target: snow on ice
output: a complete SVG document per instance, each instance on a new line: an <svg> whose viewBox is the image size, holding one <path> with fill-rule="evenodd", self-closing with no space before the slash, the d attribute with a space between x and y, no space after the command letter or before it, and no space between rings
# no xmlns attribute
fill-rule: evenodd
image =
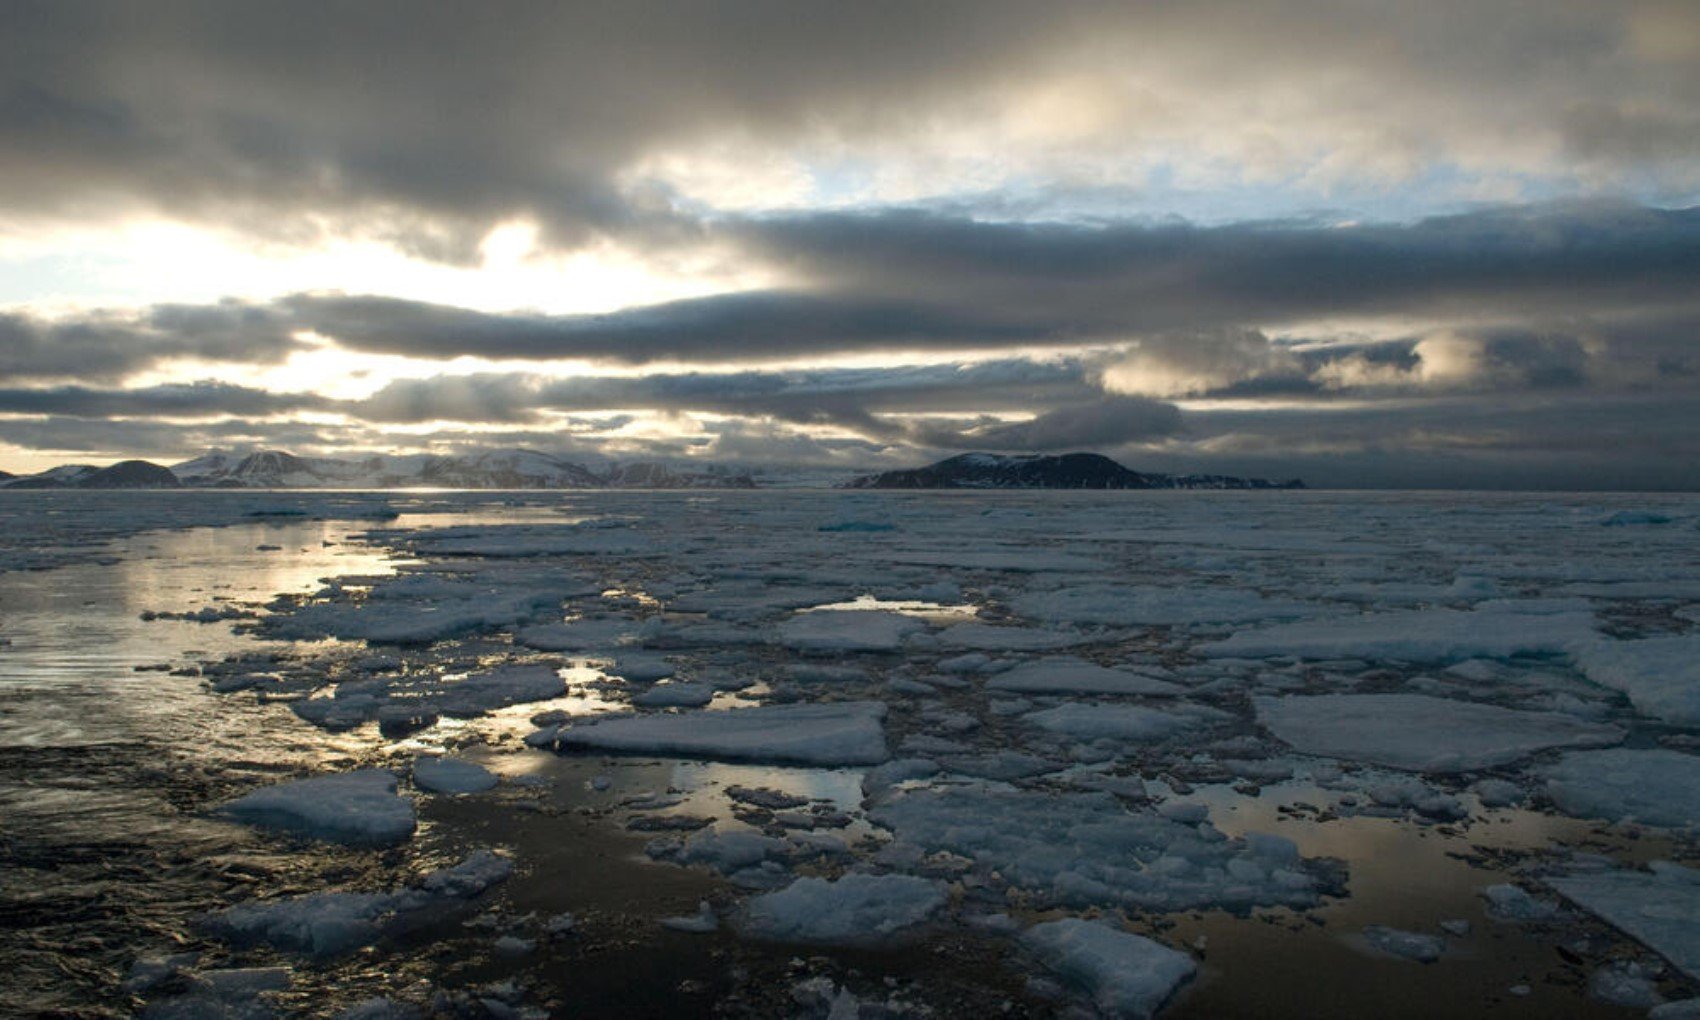
<svg viewBox="0 0 1700 1020"><path fill-rule="evenodd" d="M1700 756L1670 750L1618 748L1569 754L1545 771L1547 794L1559 809L1571 815L1615 821L1631 821L1657 826L1700 829Z"/></svg>
<svg viewBox="0 0 1700 1020"><path fill-rule="evenodd" d="M360 845L395 843L409 838L417 825L412 802L398 795L396 777L386 770L366 769L351 772L310 778L262 788L223 805L217 810L224 816L253 825L297 833L319 839Z"/></svg>
<svg viewBox="0 0 1700 1020"><path fill-rule="evenodd" d="M822 765L858 765L882 763L888 756L882 721L887 709L879 702L808 703L727 710L627 717L581 723L559 731L555 741L562 750L598 750L736 761L759 761Z"/></svg>
<svg viewBox="0 0 1700 1020"><path fill-rule="evenodd" d="M1142 936L1118 930L1102 923L1070 918L1036 925L1022 934L1021 943L1046 967L1085 992L1101 1012L1112 1017L1147 1018L1153 1016L1198 969L1190 956Z"/></svg>
<svg viewBox="0 0 1700 1020"><path fill-rule="evenodd" d="M1301 753L1361 761L1417 772L1460 772L1510 763L1547 748L1608 745L1620 741L1625 733L1618 727L1581 721L1559 713L1519 711L1490 705L1410 694L1333 694L1327 695L1253 698L1259 724Z"/></svg>

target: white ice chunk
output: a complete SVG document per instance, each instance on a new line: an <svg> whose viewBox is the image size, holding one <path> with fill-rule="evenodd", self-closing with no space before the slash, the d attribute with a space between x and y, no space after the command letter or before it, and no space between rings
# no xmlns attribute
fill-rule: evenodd
<svg viewBox="0 0 1700 1020"><path fill-rule="evenodd" d="M1387 954L1424 963L1435 962L1443 954L1445 947L1444 940L1438 936L1416 933L1379 925L1370 925L1363 929L1364 940L1373 948Z"/></svg>
<svg viewBox="0 0 1700 1020"><path fill-rule="evenodd" d="M1581 600L1487 601L1468 611L1444 608L1392 612L1297 622L1237 633L1228 638L1200 645L1200 651L1209 656L1244 657L1288 655L1311 659L1346 658L1376 658L1415 661L1449 661L1480 657L1509 657L1521 654L1564 653L1593 636L1593 613Z"/></svg>
<svg viewBox="0 0 1700 1020"><path fill-rule="evenodd" d="M1174 712L1130 705L1071 703L1027 714L1022 721L1048 731L1084 740L1108 738L1138 741L1162 740L1181 732L1232 718L1228 714L1201 707Z"/></svg>
<svg viewBox="0 0 1700 1020"><path fill-rule="evenodd" d="M238 905L206 918L207 927L218 937L239 944L262 943L319 957L335 956L373 942L458 901L469 899L511 875L512 863L487 850L479 850L457 866L427 875L419 887L386 893L325 893Z"/></svg>
<svg viewBox="0 0 1700 1020"><path fill-rule="evenodd" d="M1267 598L1254 591L1232 588L1087 585L1023 595L1013 601L1013 609L1025 617L1047 621L1132 626L1176 625L1246 622L1309 616L1327 611L1321 606L1289 600Z"/></svg>
<svg viewBox="0 0 1700 1020"><path fill-rule="evenodd" d="M1194 973L1197 967L1190 956L1139 935L1121 931L1100 923L1070 918L1032 926L1021 937L1022 944L1053 972L1084 990L1104 1014L1114 1017L1146 1018L1153 1016Z"/></svg>
<svg viewBox="0 0 1700 1020"><path fill-rule="evenodd" d="M1649 872L1622 870L1582 874L1548 880L1548 884L1569 899L1664 957L1691 978L1700 980L1700 872L1666 862L1654 862Z"/></svg>
<svg viewBox="0 0 1700 1020"><path fill-rule="evenodd" d="M1204 906L1245 907L1260 905L1313 906L1319 897L1318 883L1292 858L1274 844L1229 839L1209 827L1179 823L1150 812L1127 810L1113 795L1098 792L1052 793L1016 789L999 783L968 783L892 791L869 810L869 818L892 831L900 841L934 852L945 851L969 858L1045 903L1081 907L1113 905L1155 910L1178 910Z"/></svg>
<svg viewBox="0 0 1700 1020"><path fill-rule="evenodd" d="M622 618L586 618L563 623L543 624L521 628L514 635L515 642L530 648L545 651L590 651L632 644L640 638L642 625L640 621Z"/></svg>
<svg viewBox="0 0 1700 1020"><path fill-rule="evenodd" d="M1055 657L1024 664L994 677L986 683L987 689L1031 693L1122 694L1136 695L1169 695L1183 693L1186 689L1169 681L1134 671L1104 667L1074 657Z"/></svg>
<svg viewBox="0 0 1700 1020"><path fill-rule="evenodd" d="M1111 564L1104 559L1036 548L1032 549L999 551L977 551L945 549L891 553L884 558L899 564L966 570L1001 571L1033 573L1081 573L1107 570Z"/></svg>
<svg viewBox="0 0 1700 1020"><path fill-rule="evenodd" d="M445 685L429 699L443 714L456 717L475 717L499 708L555 698L565 693L565 682L553 667L542 665L509 665L465 677L460 681Z"/></svg>
<svg viewBox="0 0 1700 1020"><path fill-rule="evenodd" d="M1669 750L1620 748L1569 754L1546 772L1548 794L1561 811L1575 816L1674 827L1700 827L1700 756Z"/></svg>
<svg viewBox="0 0 1700 1020"><path fill-rule="evenodd" d="M716 690L712 684L700 682L671 682L658 684L647 691L632 697L632 704L644 707L699 707L710 703Z"/></svg>
<svg viewBox="0 0 1700 1020"><path fill-rule="evenodd" d="M998 651L1029 651L1054 649L1090 643L1097 639L1072 632L1012 626L998 626L974 623L964 623L947 628L939 637L940 647L955 650Z"/></svg>
<svg viewBox="0 0 1700 1020"><path fill-rule="evenodd" d="M823 610L798 614L779 626L779 643L795 650L807 652L879 652L896 650L908 636L924 629L924 624L912 616L881 610Z"/></svg>
<svg viewBox="0 0 1700 1020"><path fill-rule="evenodd" d="M289 782L257 790L222 806L218 813L248 824L300 833L314 838L359 845L384 844L406 840L417 827L412 802L397 795L397 779L390 771L368 769Z"/></svg>
<svg viewBox="0 0 1700 1020"><path fill-rule="evenodd" d="M1575 654L1576 664L1592 682L1623 692L1641 714L1679 726L1700 727L1700 633L1628 641L1604 639L1581 646Z"/></svg>
<svg viewBox="0 0 1700 1020"><path fill-rule="evenodd" d="M715 931L719 928L719 920L713 909L707 901L701 901L696 914L663 918L660 923L663 927L682 932L703 934Z"/></svg>
<svg viewBox="0 0 1700 1020"><path fill-rule="evenodd" d="M783 889L751 899L739 927L748 935L776 941L841 944L865 944L883 941L928 919L945 904L945 893L937 883L914 876L851 874L833 881L802 877Z"/></svg>
<svg viewBox="0 0 1700 1020"><path fill-rule="evenodd" d="M1488 901L1487 913L1497 920L1517 922L1536 922L1553 920L1559 913L1556 903L1530 896L1525 890L1513 884L1503 883L1489 886L1481 890L1482 897Z"/></svg>
<svg viewBox="0 0 1700 1020"><path fill-rule="evenodd" d="M1335 694L1330 695L1252 698L1260 725L1301 753L1375 763L1394 768L1426 772L1458 772L1510 763L1546 748L1607 745L1618 742L1625 734L1617 727L1586 722L1558 713L1520 711L1482 704L1408 694Z"/></svg>
<svg viewBox="0 0 1700 1020"><path fill-rule="evenodd" d="M659 655L645 655L640 653L620 654L608 672L634 683L649 683L668 678L675 673L674 666Z"/></svg>
<svg viewBox="0 0 1700 1020"><path fill-rule="evenodd" d="M845 702L839 703L777 705L746 709L620 718L562 728L556 740L563 749L589 749L732 760L789 762L819 765L879 764L888 757L882 722L886 709L882 702Z"/></svg>
<svg viewBox="0 0 1700 1020"><path fill-rule="evenodd" d="M477 793L493 788L498 781L495 775L476 763L454 758L419 758L413 766L413 781L418 788L432 792L450 794Z"/></svg>

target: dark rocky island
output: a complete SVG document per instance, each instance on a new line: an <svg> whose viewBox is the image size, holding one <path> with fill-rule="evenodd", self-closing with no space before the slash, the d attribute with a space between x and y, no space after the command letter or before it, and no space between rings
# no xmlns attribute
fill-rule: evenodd
<svg viewBox="0 0 1700 1020"><path fill-rule="evenodd" d="M1088 453L1053 455L1007 455L971 453L955 456L921 468L888 471L859 477L845 484L847 488L886 489L1093 489L1116 490L1188 489L1302 489L1305 485L1297 479L1283 482L1218 475L1175 475L1137 472L1101 455Z"/></svg>

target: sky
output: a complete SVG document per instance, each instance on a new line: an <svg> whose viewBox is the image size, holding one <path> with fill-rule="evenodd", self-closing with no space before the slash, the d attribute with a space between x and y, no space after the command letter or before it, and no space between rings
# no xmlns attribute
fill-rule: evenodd
<svg viewBox="0 0 1700 1020"><path fill-rule="evenodd" d="M590 460L675 460L844 471L914 465L966 450L1106 453L1137 469L1303 478L1313 486L1700 489L1700 5L1690 0L1208 0L1137 3L932 2L499 3L0 0L0 470L139 457L170 464L216 448L336 456L522 446Z"/></svg>

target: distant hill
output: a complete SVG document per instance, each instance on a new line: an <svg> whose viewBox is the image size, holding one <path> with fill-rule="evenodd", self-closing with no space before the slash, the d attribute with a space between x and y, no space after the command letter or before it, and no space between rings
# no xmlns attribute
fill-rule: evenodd
<svg viewBox="0 0 1700 1020"><path fill-rule="evenodd" d="M1302 481L1278 482L1218 475L1173 475L1136 472L1102 455L1087 453L1072 453L1060 455L1007 455L972 453L955 456L921 468L889 471L862 476L845 483L847 488L884 489L1095 489L1118 490L1182 489L1303 489Z"/></svg>
<svg viewBox="0 0 1700 1020"><path fill-rule="evenodd" d="M75 485L81 488L121 489L142 488L178 488L183 485L176 475L168 468L142 460L129 460L96 470L81 477Z"/></svg>
<svg viewBox="0 0 1700 1020"><path fill-rule="evenodd" d="M126 488L355 489L436 488L455 489L754 488L750 475L718 469L691 470L644 462L609 466L601 471L537 451L512 448L465 455L391 455L350 460L302 457L283 451L262 451L245 455L214 452L168 467L134 459L102 468L89 465L63 465L35 475L0 478L0 489Z"/></svg>

